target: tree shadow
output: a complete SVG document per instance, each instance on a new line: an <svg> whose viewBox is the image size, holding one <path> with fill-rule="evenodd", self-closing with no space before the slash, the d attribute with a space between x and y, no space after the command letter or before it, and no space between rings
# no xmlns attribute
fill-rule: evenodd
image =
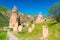
<svg viewBox="0 0 60 40"><path fill-rule="evenodd" d="M49 25L54 25L58 23L59 22L54 22Z"/></svg>

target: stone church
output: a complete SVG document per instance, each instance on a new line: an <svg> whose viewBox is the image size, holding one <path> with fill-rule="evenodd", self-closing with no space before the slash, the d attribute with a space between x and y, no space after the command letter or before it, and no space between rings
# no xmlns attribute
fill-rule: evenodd
<svg viewBox="0 0 60 40"><path fill-rule="evenodd" d="M11 13L9 25L9 28L13 28L13 31L16 31L21 30L19 28L23 29L22 28L20 22L20 17L17 9L16 6L14 6ZM45 20L42 15L41 12L40 12L36 20L36 23L40 23L44 21Z"/></svg>
<svg viewBox="0 0 60 40"><path fill-rule="evenodd" d="M10 17L9 28L13 28L14 31L18 31L18 28L20 24L20 16L18 15L18 11L15 5L12 10L12 13Z"/></svg>
<svg viewBox="0 0 60 40"><path fill-rule="evenodd" d="M42 14L41 12L40 12L36 20L36 23L40 23L45 21L45 19Z"/></svg>

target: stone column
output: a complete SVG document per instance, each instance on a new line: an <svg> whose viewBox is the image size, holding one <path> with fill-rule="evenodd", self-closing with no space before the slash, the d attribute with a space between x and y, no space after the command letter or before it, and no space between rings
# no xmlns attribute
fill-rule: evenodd
<svg viewBox="0 0 60 40"><path fill-rule="evenodd" d="M42 27L42 36L40 40L48 40L48 27L49 26L45 25L43 26Z"/></svg>
<svg viewBox="0 0 60 40"><path fill-rule="evenodd" d="M23 26L21 24L18 28L18 31L21 32L22 32Z"/></svg>
<svg viewBox="0 0 60 40"><path fill-rule="evenodd" d="M28 32L32 32L32 28L30 26L28 29Z"/></svg>
<svg viewBox="0 0 60 40"><path fill-rule="evenodd" d="M45 39L46 40L48 36L48 26L46 25L45 24L42 28L43 39Z"/></svg>
<svg viewBox="0 0 60 40"><path fill-rule="evenodd" d="M32 32L34 30L35 26L34 24L31 25L33 26L28 28L28 32Z"/></svg>
<svg viewBox="0 0 60 40"><path fill-rule="evenodd" d="M32 24L32 30L34 30L35 26L36 25Z"/></svg>

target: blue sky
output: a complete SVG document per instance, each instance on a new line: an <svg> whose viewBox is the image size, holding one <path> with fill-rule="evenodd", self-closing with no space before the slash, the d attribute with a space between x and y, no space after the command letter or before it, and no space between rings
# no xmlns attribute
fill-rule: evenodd
<svg viewBox="0 0 60 40"><path fill-rule="evenodd" d="M37 14L41 11L43 15L47 15L47 11L50 7L52 5L55 3L60 1L60 0L0 0L0 5L6 6L7 8L12 9L15 4L19 12L21 12L25 14Z"/></svg>

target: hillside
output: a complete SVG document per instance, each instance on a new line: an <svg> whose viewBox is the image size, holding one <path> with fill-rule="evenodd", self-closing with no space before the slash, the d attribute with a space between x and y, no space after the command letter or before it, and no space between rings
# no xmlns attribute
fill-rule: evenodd
<svg viewBox="0 0 60 40"><path fill-rule="evenodd" d="M58 22L55 20L50 20L37 24L35 22L35 28L30 34L28 31L28 27L29 27L31 26L25 27L23 28L22 32L13 33L15 32L12 33L19 38L21 40L40 40L40 39L42 35L42 26L44 25L48 25L48 28L49 34L47 38L49 39L47 40L60 40L60 28L59 30L60 26L60 23L56 23Z"/></svg>
<svg viewBox="0 0 60 40"><path fill-rule="evenodd" d="M11 10L3 6L0 6L0 26L8 26L9 22L9 19L11 14ZM30 15L26 15L20 12L18 12L20 16L20 22L22 23L26 22L30 22L34 20L34 16Z"/></svg>
<svg viewBox="0 0 60 40"><path fill-rule="evenodd" d="M5 12L5 14L8 9L2 6L0 6L0 26L7 26L8 24L8 17L4 14L1 12Z"/></svg>

